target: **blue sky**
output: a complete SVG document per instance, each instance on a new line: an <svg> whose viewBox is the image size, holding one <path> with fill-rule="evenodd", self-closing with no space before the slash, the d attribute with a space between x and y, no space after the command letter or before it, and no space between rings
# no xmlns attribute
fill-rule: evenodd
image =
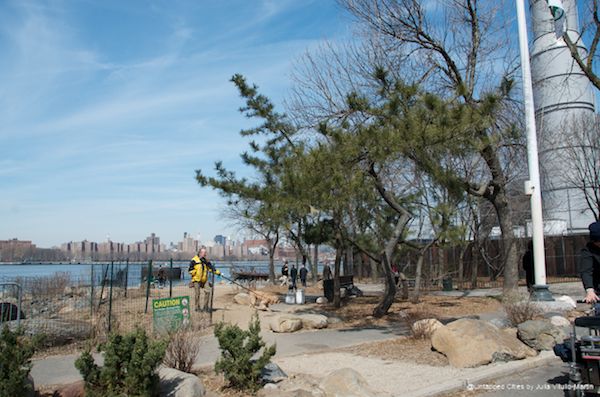
<svg viewBox="0 0 600 397"><path fill-rule="evenodd" d="M348 21L333 0L115 1L102 0L38 1L0 1L0 186L0 239L16 238L31 240L39 246L48 247L72 240L105 241L108 234L113 241L134 242L155 231L164 242L180 241L184 230L206 241L219 233L234 233L221 218L222 201L215 192L199 187L194 179L195 169L209 170L218 159L234 170L240 167L239 154L248 143L239 137L239 130L250 125L236 110L243 104L229 78L235 73L241 73L279 104L290 87L291 65L302 53L325 40L335 40L348 33Z"/></svg>

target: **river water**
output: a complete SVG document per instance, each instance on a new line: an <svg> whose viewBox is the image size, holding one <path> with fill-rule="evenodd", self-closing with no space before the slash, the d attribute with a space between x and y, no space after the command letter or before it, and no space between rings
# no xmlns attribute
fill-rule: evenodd
<svg viewBox="0 0 600 397"><path fill-rule="evenodd" d="M92 263L10 263L0 264L0 282L13 281L18 278L29 279L54 276L58 273L68 275L72 283L89 284L92 277L97 281L102 274L110 272L110 263L104 262L96 262ZM264 273L268 273L268 262L262 261L218 262L212 262L226 278L231 278L231 271L235 268ZM142 281L142 268L147 268L148 263L137 263L114 262L114 273L127 270L127 286L138 286ZM187 270L190 261L173 262L173 268L181 268L182 279L173 281L180 282L189 282L190 276ZM169 269L170 261L157 261L153 263L154 271L161 266ZM281 264L276 262L276 275L280 270Z"/></svg>

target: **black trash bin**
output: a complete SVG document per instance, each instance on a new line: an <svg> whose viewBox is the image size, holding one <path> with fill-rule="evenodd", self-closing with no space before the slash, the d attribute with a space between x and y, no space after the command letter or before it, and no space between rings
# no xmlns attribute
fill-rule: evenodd
<svg viewBox="0 0 600 397"><path fill-rule="evenodd" d="M334 280L332 279L328 279L323 281L324 296L328 299L329 302L333 302L334 292Z"/></svg>
<svg viewBox="0 0 600 397"><path fill-rule="evenodd" d="M447 277L442 280L442 285L443 291L452 291L453 289L453 281L451 277Z"/></svg>

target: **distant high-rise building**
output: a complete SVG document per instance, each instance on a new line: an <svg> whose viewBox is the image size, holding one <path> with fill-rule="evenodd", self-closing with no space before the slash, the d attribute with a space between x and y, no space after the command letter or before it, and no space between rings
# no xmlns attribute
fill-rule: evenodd
<svg viewBox="0 0 600 397"><path fill-rule="evenodd" d="M83 241L75 242L72 241L61 245L61 250L68 253L69 256L73 259L78 259L82 260L89 259L95 259L96 255L98 254L99 248L97 243L84 240Z"/></svg>
<svg viewBox="0 0 600 397"><path fill-rule="evenodd" d="M160 238L153 233L150 236L145 239L146 248L146 252L151 253L156 253L160 252Z"/></svg>
<svg viewBox="0 0 600 397"><path fill-rule="evenodd" d="M178 244L178 247L182 252L187 253L194 253L198 252L199 248L199 242L192 237L186 232L185 231L184 236L184 237L182 242Z"/></svg>
<svg viewBox="0 0 600 397"><path fill-rule="evenodd" d="M227 237L222 235L216 235L214 238L214 242L219 245L224 246L226 245Z"/></svg>

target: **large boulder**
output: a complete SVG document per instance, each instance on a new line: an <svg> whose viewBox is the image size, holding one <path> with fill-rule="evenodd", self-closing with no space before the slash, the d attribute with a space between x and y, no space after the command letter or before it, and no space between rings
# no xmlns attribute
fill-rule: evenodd
<svg viewBox="0 0 600 397"><path fill-rule="evenodd" d="M532 349L507 332L503 332L497 327L487 321L468 319L460 319L436 330L431 338L433 348L447 356L452 366L462 368L483 365L496 361L505 361L525 358L537 355L536 351Z"/></svg>
<svg viewBox="0 0 600 397"><path fill-rule="evenodd" d="M62 386L56 390L54 396L59 397L85 397L85 384L83 380L82 380L66 385Z"/></svg>
<svg viewBox="0 0 600 397"><path fill-rule="evenodd" d="M566 335L562 329L553 325L549 321L539 320L529 320L518 325L518 335L519 339L529 346L539 351L542 350L552 350L556 343L562 343L566 336Z"/></svg>
<svg viewBox="0 0 600 397"><path fill-rule="evenodd" d="M26 335L44 335L44 344L51 346L59 346L76 341L88 339L91 336L92 328L89 322L74 320L39 318L20 320L20 324ZM11 329L16 328L16 320L8 324Z"/></svg>
<svg viewBox="0 0 600 397"><path fill-rule="evenodd" d="M370 388L364 377L354 370L350 368L342 368L332 372L321 381L319 388L324 392L327 397L372 397L377 396L377 393Z"/></svg>
<svg viewBox="0 0 600 397"><path fill-rule="evenodd" d="M302 321L298 316L285 315L279 315L272 318L269 324L270 329L275 332L280 333L287 333L294 332L302 328Z"/></svg>
<svg viewBox="0 0 600 397"><path fill-rule="evenodd" d="M328 327L328 320L327 316L318 314L303 314L298 316L302 322L302 328L313 329L320 329Z"/></svg>
<svg viewBox="0 0 600 397"><path fill-rule="evenodd" d="M431 318L419 320L413 323L411 327L412 332L415 337L417 336L426 338L430 338L433 333L439 328L445 326L441 322L436 319Z"/></svg>
<svg viewBox="0 0 600 397"><path fill-rule="evenodd" d="M159 395L162 397L201 397L205 395L205 389L199 378L195 375L183 372L173 368L161 366L158 371L159 379Z"/></svg>
<svg viewBox="0 0 600 397"><path fill-rule="evenodd" d="M250 305L251 301L250 295L246 293L242 292L240 292L233 297L234 302L241 305L246 305L246 306Z"/></svg>

